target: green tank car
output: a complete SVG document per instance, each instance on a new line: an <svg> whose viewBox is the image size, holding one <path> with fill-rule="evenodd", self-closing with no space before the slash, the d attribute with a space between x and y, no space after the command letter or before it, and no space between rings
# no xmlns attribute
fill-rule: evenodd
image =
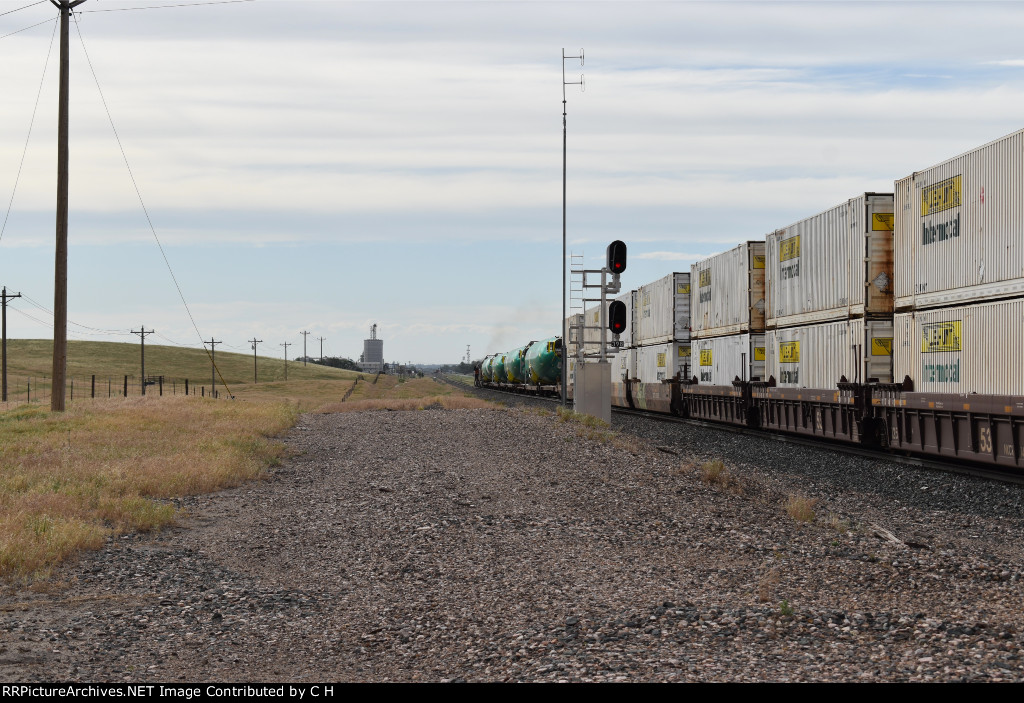
<svg viewBox="0 0 1024 703"><path fill-rule="evenodd" d="M525 376L525 353L533 343L531 343L506 353L505 370L509 383L523 383Z"/></svg>
<svg viewBox="0 0 1024 703"><path fill-rule="evenodd" d="M532 384L541 385L552 385L561 381L562 357L561 338L557 336L533 343L525 352L525 367L524 371L527 381Z"/></svg>
<svg viewBox="0 0 1024 703"><path fill-rule="evenodd" d="M492 361L492 382L497 383L503 383L507 382L505 367L505 354L497 354Z"/></svg>

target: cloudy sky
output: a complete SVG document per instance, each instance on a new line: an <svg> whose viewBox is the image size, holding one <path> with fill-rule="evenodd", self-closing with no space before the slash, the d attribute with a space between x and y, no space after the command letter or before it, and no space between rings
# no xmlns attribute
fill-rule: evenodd
<svg viewBox="0 0 1024 703"><path fill-rule="evenodd" d="M587 60L565 62L569 81L585 73L586 91L568 87L568 247L599 268L607 242L618 237L630 246L624 287L637 286L866 191L891 192L893 180L1024 127L1024 2L366 2L261 0L192 7L120 11L200 0L87 0L71 33L70 338L131 342L140 324L158 331L154 342L199 346L199 335L225 341L220 350L248 351L253 335L266 355L301 354L302 330L310 331L310 355L323 353L357 358L371 323L378 323L388 361L456 362L471 344L474 358L556 333L561 312L562 48ZM32 0L0 0L0 87L0 284L26 295L9 306L9 337L52 337L57 68L53 5ZM199 329L193 330L126 168L85 53L98 80L154 228Z"/></svg>

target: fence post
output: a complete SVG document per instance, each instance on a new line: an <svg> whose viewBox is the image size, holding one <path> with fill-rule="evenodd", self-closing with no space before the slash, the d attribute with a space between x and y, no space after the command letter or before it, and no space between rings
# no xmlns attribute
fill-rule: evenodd
<svg viewBox="0 0 1024 703"><path fill-rule="evenodd" d="M73 377L70 381L70 400L73 401L74 399L74 384Z"/></svg>
<svg viewBox="0 0 1024 703"><path fill-rule="evenodd" d="M96 376L92 374L91 381L91 396L94 400L95 396L95 386Z"/></svg>
<svg viewBox="0 0 1024 703"><path fill-rule="evenodd" d="M186 377L185 382L185 395L188 396L189 394L189 381Z"/></svg>
<svg viewBox="0 0 1024 703"><path fill-rule="evenodd" d="M128 375L124 375L124 397L127 398L128 396Z"/></svg>
<svg viewBox="0 0 1024 703"><path fill-rule="evenodd" d="M159 389L159 396L161 396L162 398L163 392L163 377L162 375L158 377Z"/></svg>
<svg viewBox="0 0 1024 703"><path fill-rule="evenodd" d="M201 389L201 397L205 397L205 386L202 386Z"/></svg>
<svg viewBox="0 0 1024 703"><path fill-rule="evenodd" d="M31 377L27 382L27 395L26 393L27 402L31 402Z"/></svg>
<svg viewBox="0 0 1024 703"><path fill-rule="evenodd" d="M112 393L112 381L110 377L108 377L108 399L111 397Z"/></svg>

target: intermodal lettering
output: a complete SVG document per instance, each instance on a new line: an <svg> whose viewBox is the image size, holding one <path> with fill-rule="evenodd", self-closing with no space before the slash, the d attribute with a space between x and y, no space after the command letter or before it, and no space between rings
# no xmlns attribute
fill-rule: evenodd
<svg viewBox="0 0 1024 703"><path fill-rule="evenodd" d="M699 288L709 287L711 284L711 269L706 269L699 272Z"/></svg>
<svg viewBox="0 0 1024 703"><path fill-rule="evenodd" d="M705 349L700 351L700 366L712 366L712 349Z"/></svg>
<svg viewBox="0 0 1024 703"><path fill-rule="evenodd" d="M666 365L666 357L667 357L666 353L657 353L657 368L664 368Z"/></svg>
<svg viewBox="0 0 1024 703"><path fill-rule="evenodd" d="M961 175L956 176L921 189L921 216L926 216L947 210L961 205Z"/></svg>
<svg viewBox="0 0 1024 703"><path fill-rule="evenodd" d="M959 213L947 221L930 224L922 223L922 245L927 245L951 239L958 238L960 234L960 216Z"/></svg>
<svg viewBox="0 0 1024 703"><path fill-rule="evenodd" d="M960 379L960 361L958 359L950 363L945 364L937 363L926 363L922 365L922 377L925 382L948 383L959 383Z"/></svg>
<svg viewBox="0 0 1024 703"><path fill-rule="evenodd" d="M961 320L927 324L922 325L922 344L921 349L922 353L953 352L961 351L962 340L961 333Z"/></svg>
<svg viewBox="0 0 1024 703"><path fill-rule="evenodd" d="M765 347L754 347L754 361L765 361Z"/></svg>

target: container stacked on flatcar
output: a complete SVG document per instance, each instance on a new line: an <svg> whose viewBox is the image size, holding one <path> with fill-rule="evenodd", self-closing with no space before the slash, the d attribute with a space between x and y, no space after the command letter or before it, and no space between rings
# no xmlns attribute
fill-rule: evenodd
<svg viewBox="0 0 1024 703"><path fill-rule="evenodd" d="M932 453L1021 467L1024 438L1024 355L1020 352L1024 331L1024 131L1019 131L895 182L895 289L894 378L905 383L873 399L876 418L891 446L918 452Z"/></svg>
<svg viewBox="0 0 1024 703"><path fill-rule="evenodd" d="M634 317L633 312L633 299L635 291L627 291L607 302L621 301L626 308L626 328L619 336L618 341L622 345L618 347L610 346L614 339L613 333L607 329L608 321L607 309L602 313L600 304L587 309L584 314L585 327L583 336L587 353L591 355L599 354L603 328L605 340L608 344L606 352L606 360L609 364L613 402L623 406L629 406L627 380L635 375L635 354L633 348Z"/></svg>
<svg viewBox="0 0 1024 703"><path fill-rule="evenodd" d="M740 424L751 423L749 382L763 380L765 358L764 340L765 320L765 245L763 241L750 241L691 266L692 358L694 362L689 383L681 387L682 412L691 416Z"/></svg>
<svg viewBox="0 0 1024 703"><path fill-rule="evenodd" d="M634 407L662 412L671 412L673 394L672 387L668 382L680 375L688 375L691 366L690 355L691 346L690 277L689 272L674 272L640 287L634 292L632 316L633 370L628 395Z"/></svg>
<svg viewBox="0 0 1024 703"><path fill-rule="evenodd" d="M893 291L893 194L863 193L836 206L766 236L766 379L751 390L761 427L858 442L870 428L866 383L892 383Z"/></svg>

